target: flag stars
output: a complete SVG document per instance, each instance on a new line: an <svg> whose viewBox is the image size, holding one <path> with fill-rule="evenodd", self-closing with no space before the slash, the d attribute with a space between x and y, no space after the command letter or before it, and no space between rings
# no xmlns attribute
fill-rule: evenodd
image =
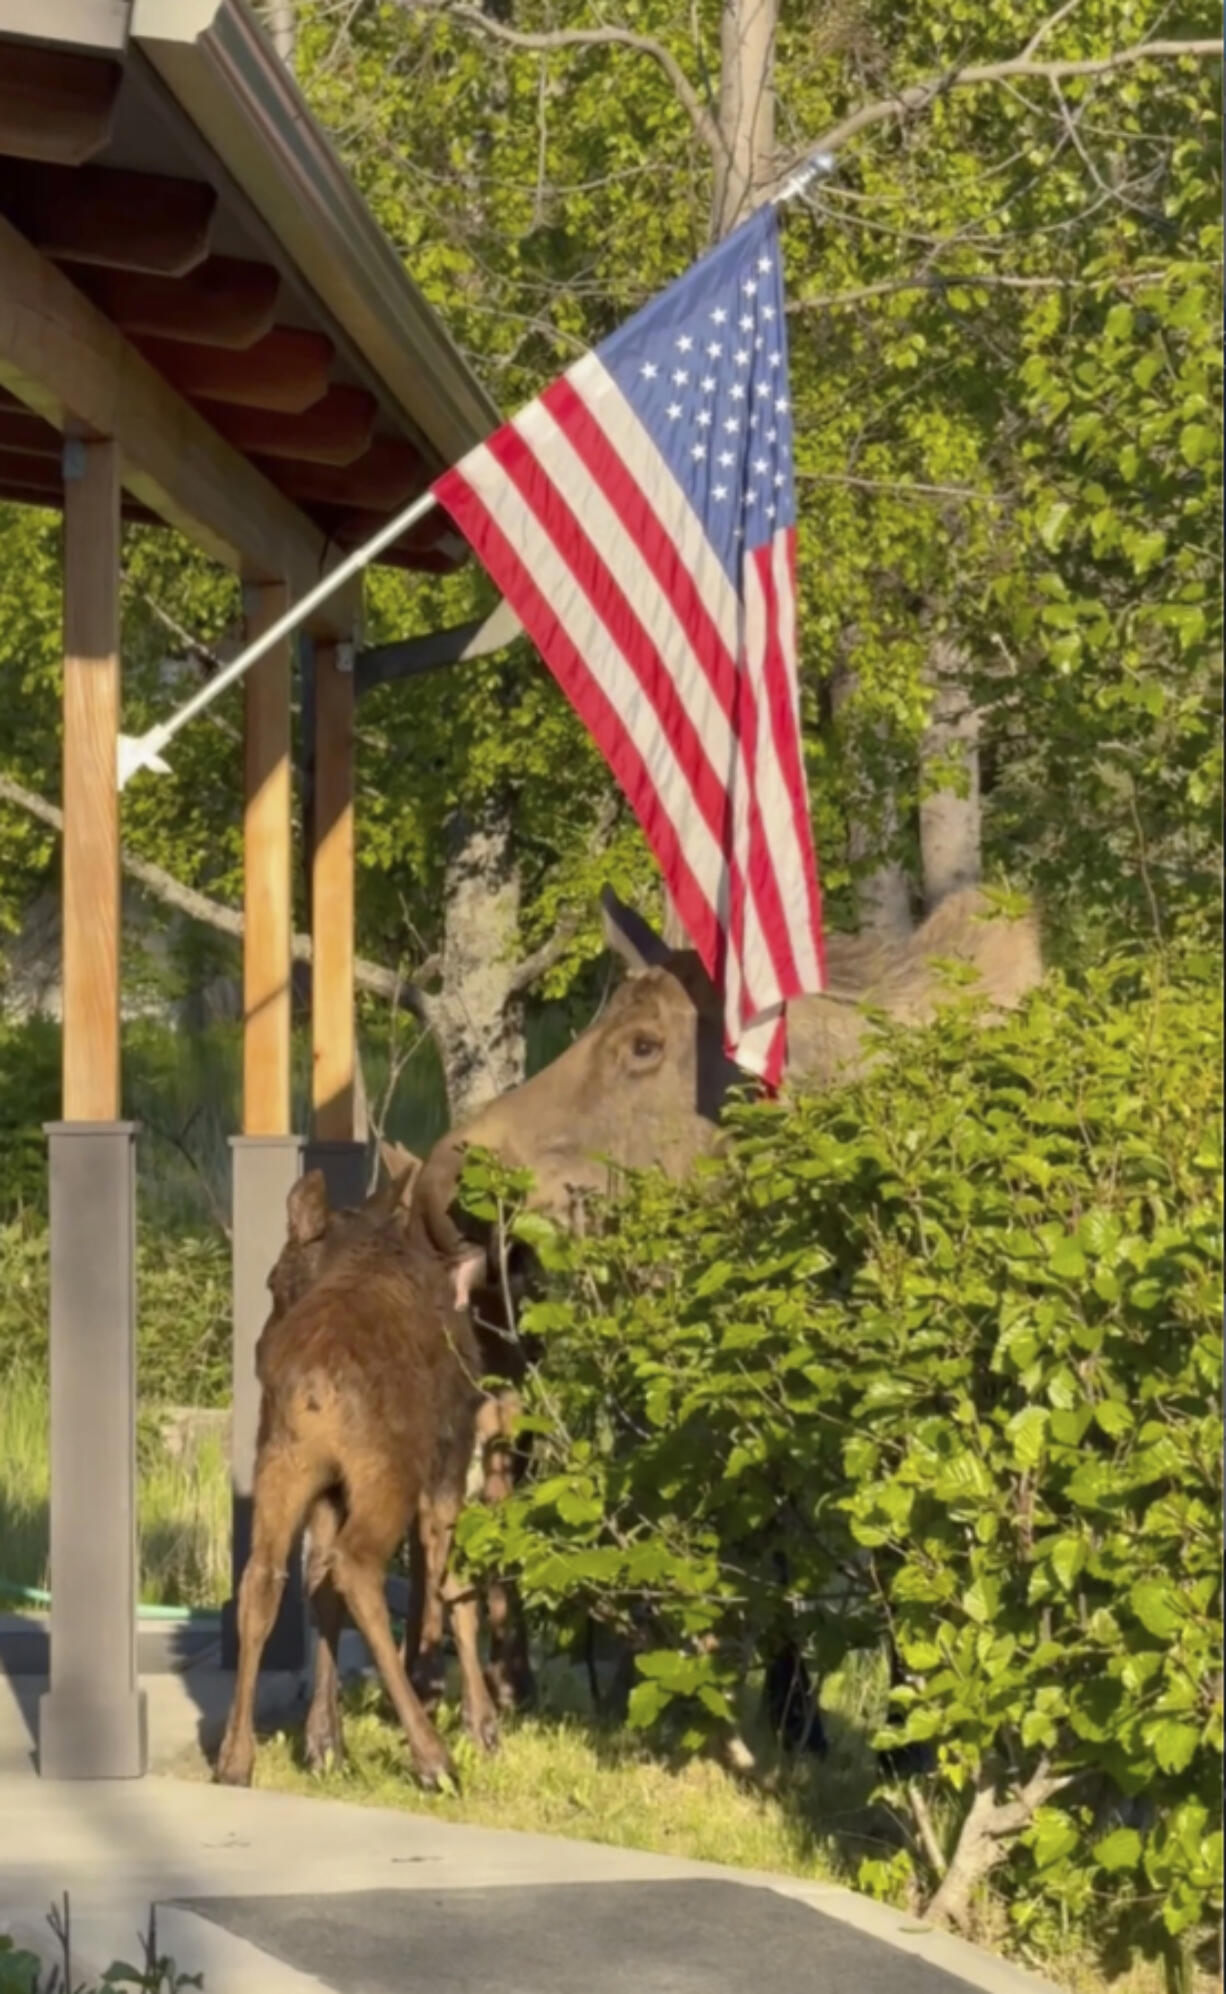
<svg viewBox="0 0 1226 1994"><path fill-rule="evenodd" d="M758 288L756 281L752 279L748 279L742 284L741 289L744 295L748 297L752 297L756 295Z"/></svg>
<svg viewBox="0 0 1226 1994"><path fill-rule="evenodd" d="M714 393L718 385L716 376L708 375L702 378L701 385L703 391L707 393Z"/></svg>
<svg viewBox="0 0 1226 1994"><path fill-rule="evenodd" d="M761 307L761 315L764 321L769 322L773 321L777 315L775 307L771 305L767 304Z"/></svg>
<svg viewBox="0 0 1226 1994"><path fill-rule="evenodd" d="M705 459L707 452L705 444L701 443L697 443L692 448L690 454L692 459L696 461Z"/></svg>
<svg viewBox="0 0 1226 1994"><path fill-rule="evenodd" d="M716 307L710 314L711 322L717 325L721 325L726 322L728 315L727 310L722 307Z"/></svg>
<svg viewBox="0 0 1226 1994"><path fill-rule="evenodd" d="M744 400L745 396L745 389L743 385L739 383L733 383L729 391L731 400L738 401Z"/></svg>
<svg viewBox="0 0 1226 1994"><path fill-rule="evenodd" d="M738 366L748 366L750 362L750 352L745 347L737 350L734 357L735 361Z"/></svg>
<svg viewBox="0 0 1226 1994"><path fill-rule="evenodd" d="M720 453L718 460L721 466L727 468L732 466L735 462L735 453L725 450Z"/></svg>
<svg viewBox="0 0 1226 1994"><path fill-rule="evenodd" d="M678 368L672 373L671 378L674 385L679 386L683 386L687 384L690 377L687 370Z"/></svg>
<svg viewBox="0 0 1226 1994"><path fill-rule="evenodd" d="M735 433L739 428L739 422L736 417L731 416L724 421L723 426L726 433Z"/></svg>
<svg viewBox="0 0 1226 1994"><path fill-rule="evenodd" d="M693 338L687 334L683 334L676 340L675 344L678 351L682 353L686 353L690 351L694 344Z"/></svg>
<svg viewBox="0 0 1226 1994"><path fill-rule="evenodd" d="M683 409L681 403L673 402L668 407L666 412L670 419L675 421L681 417L683 413Z"/></svg>
<svg viewBox="0 0 1226 1994"><path fill-rule="evenodd" d="M743 331L748 331L752 330L756 322L752 313L746 313L740 317L738 322L739 328Z"/></svg>
<svg viewBox="0 0 1226 1994"><path fill-rule="evenodd" d="M696 419L698 426L704 428L709 427L713 420L711 412L704 409L699 412Z"/></svg>
<svg viewBox="0 0 1226 1994"><path fill-rule="evenodd" d="M645 361L640 368L640 372L643 378L647 380L652 380L657 378L659 370L656 363L649 361Z"/></svg>
<svg viewBox="0 0 1226 1994"><path fill-rule="evenodd" d="M778 351L773 351L769 357L769 366L773 369L777 369L781 367L782 363L782 354Z"/></svg>
<svg viewBox="0 0 1226 1994"><path fill-rule="evenodd" d="M712 495L715 500L720 501L726 500L728 496L728 487L723 484L718 484L712 488Z"/></svg>
<svg viewBox="0 0 1226 1994"><path fill-rule="evenodd" d="M775 400L774 407L777 413L786 413L790 407L790 401L785 397L781 397Z"/></svg>
<svg viewBox="0 0 1226 1994"><path fill-rule="evenodd" d="M708 357L712 359L718 359L722 354L723 348L719 342L711 342L706 349Z"/></svg>
<svg viewBox="0 0 1226 1994"><path fill-rule="evenodd" d="M772 258L765 254L759 258L757 265L759 273L766 274L772 270L773 266Z"/></svg>
<svg viewBox="0 0 1226 1994"><path fill-rule="evenodd" d="M770 468L769 461L764 458L759 458L754 461L753 468L756 473L760 474L764 474L768 472Z"/></svg>

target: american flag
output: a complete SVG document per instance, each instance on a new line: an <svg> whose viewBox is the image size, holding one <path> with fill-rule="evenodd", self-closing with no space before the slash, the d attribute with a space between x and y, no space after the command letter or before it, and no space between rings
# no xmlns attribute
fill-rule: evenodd
<svg viewBox="0 0 1226 1994"><path fill-rule="evenodd" d="M786 1002L824 987L820 903L800 742L796 652L795 510L784 298L776 215L769 205L749 220L435 484L434 491L507 599L608 762L643 827L685 929L724 998L726 1048L742 1068L776 1086L786 1058Z"/></svg>

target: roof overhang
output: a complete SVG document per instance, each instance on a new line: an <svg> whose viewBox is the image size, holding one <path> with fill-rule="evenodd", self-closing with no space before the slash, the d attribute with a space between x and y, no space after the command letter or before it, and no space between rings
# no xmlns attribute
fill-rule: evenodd
<svg viewBox="0 0 1226 1994"><path fill-rule="evenodd" d="M176 441L153 468L119 435L129 516L167 518L251 573L267 570L270 549L233 546L264 507L282 551L293 543L295 575L318 574L396 513L499 423L499 415L364 204L293 80L240 0L21 0L0 0L0 389L0 496L56 502L59 433L105 433L107 411L122 409L147 441L155 429ZM399 565L437 570L456 564L466 549L438 514L382 556ZM97 362L89 394L75 392L72 354L84 346ZM211 518L193 507L207 459ZM40 358L38 317L50 311L56 334ZM243 492L231 518L224 489Z"/></svg>

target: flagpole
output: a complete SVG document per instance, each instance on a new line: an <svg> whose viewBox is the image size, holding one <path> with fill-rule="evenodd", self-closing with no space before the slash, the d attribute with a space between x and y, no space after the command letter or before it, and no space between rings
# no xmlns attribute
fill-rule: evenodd
<svg viewBox="0 0 1226 1994"><path fill-rule="evenodd" d="M433 490L426 491L384 525L301 598L167 719L137 738L120 735L119 748L118 788L121 792L132 775L145 766L167 772L160 753L176 734L286 636L290 634L344 583L361 570L388 545L428 513L437 502Z"/></svg>
<svg viewBox="0 0 1226 1994"><path fill-rule="evenodd" d="M121 792L133 775L146 767L160 773L169 772L161 751L185 727L287 635L291 634L334 592L432 509L437 502L432 487L411 502L295 603L223 669L217 673L164 722L155 725L140 737L119 735L117 785ZM799 196L817 179L826 177L836 169L835 155L821 151L799 164L768 202L776 208Z"/></svg>

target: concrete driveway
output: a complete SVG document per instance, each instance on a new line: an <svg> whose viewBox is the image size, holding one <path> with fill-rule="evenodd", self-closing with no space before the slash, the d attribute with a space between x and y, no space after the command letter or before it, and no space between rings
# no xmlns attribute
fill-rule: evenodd
<svg viewBox="0 0 1226 1994"><path fill-rule="evenodd" d="M154 1774L139 1782L52 1784L34 1770L32 1717L41 1680L0 1675L0 1926L50 1955L44 1915L50 1902L71 1893L75 1979L133 1955L151 1903L157 1905L159 1946L186 1972L204 1972L206 1994L521 1994L952 1994L969 1987L1002 1994L1054 1994L1048 1983L843 1889L573 1841L446 1824L418 1815L269 1792L241 1792ZM155 1762L165 1763L195 1738L206 1697L179 1675L146 1678ZM219 1705L229 1691L223 1677L208 1692Z"/></svg>

